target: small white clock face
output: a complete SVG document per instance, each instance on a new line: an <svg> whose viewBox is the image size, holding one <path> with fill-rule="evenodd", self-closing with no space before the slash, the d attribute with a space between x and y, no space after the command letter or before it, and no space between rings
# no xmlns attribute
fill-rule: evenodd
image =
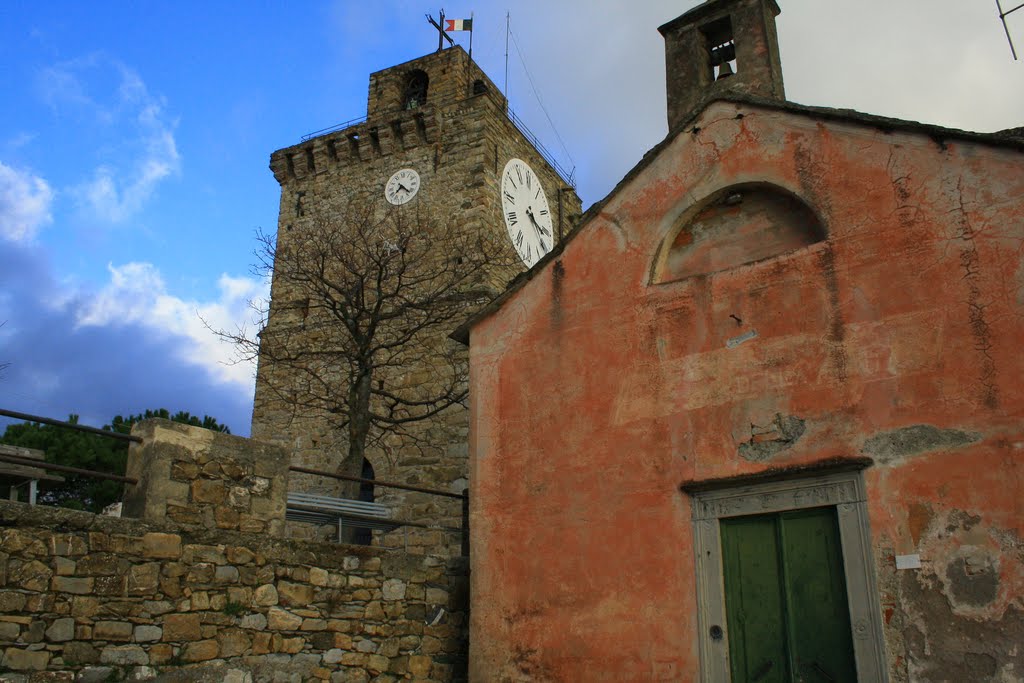
<svg viewBox="0 0 1024 683"><path fill-rule="evenodd" d="M501 182L503 216L513 245L526 266L531 267L553 248L554 241L551 216L545 193L537 176L525 161L513 157L504 167Z"/></svg>
<svg viewBox="0 0 1024 683"><path fill-rule="evenodd" d="M395 172L388 181L385 187L385 197L388 202L394 205L402 205L413 199L416 195L420 186L420 178L418 173L414 169L406 168Z"/></svg>

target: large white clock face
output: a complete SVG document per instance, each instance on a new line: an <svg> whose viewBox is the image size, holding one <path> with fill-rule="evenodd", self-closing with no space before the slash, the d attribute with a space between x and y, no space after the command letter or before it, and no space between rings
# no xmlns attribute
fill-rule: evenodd
<svg viewBox="0 0 1024 683"><path fill-rule="evenodd" d="M420 178L418 173L414 169L406 168L395 172L388 181L385 187L385 197L387 201L394 205L401 205L406 203L413 199L417 193L420 186Z"/></svg>
<svg viewBox="0 0 1024 683"><path fill-rule="evenodd" d="M503 215L512 244L526 266L531 267L542 257L552 249L554 240L551 215L545 194L538 177L524 160L513 158L505 165L502 176L501 185Z"/></svg>

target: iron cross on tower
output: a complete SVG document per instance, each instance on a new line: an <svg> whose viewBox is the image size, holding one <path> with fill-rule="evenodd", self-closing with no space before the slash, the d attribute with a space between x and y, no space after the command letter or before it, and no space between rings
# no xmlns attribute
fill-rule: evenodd
<svg viewBox="0 0 1024 683"><path fill-rule="evenodd" d="M442 8L439 12L439 21L435 21L431 15L427 14L426 17L429 23L433 25L438 31L438 44L437 53L443 50L443 41L447 40L450 45L454 45L453 39L445 33L443 26L445 21L445 15Z"/></svg>

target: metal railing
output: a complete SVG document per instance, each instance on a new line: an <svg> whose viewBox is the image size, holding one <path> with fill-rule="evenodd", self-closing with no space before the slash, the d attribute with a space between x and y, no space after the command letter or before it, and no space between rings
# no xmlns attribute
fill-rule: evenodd
<svg viewBox="0 0 1024 683"><path fill-rule="evenodd" d="M130 477L93 470L62 465L34 459L0 453L0 462L6 462L49 471L61 472L136 485L138 480ZM0 408L0 416L20 419L25 421L51 425L118 440L141 443L143 438L135 436L59 420Z"/></svg>
<svg viewBox="0 0 1024 683"><path fill-rule="evenodd" d="M26 421L58 426L106 437L140 443L144 440L140 437L87 426L60 420L8 410L0 408L0 416L9 417Z"/></svg>
<svg viewBox="0 0 1024 683"><path fill-rule="evenodd" d="M343 130L350 127L357 125L366 121L369 116L366 115L359 117L325 128L308 133L302 136L300 141L305 142L314 138L331 133ZM382 114L398 113L400 109Z"/></svg>
<svg viewBox="0 0 1024 683"><path fill-rule="evenodd" d="M461 535L461 551L464 556L469 556L469 496L465 493L455 493L443 490L375 479L371 479L297 466L290 466L289 470L295 472L357 483L363 483L382 487L421 493L462 500L462 527L450 527L406 520L392 520L396 525L444 531Z"/></svg>
<svg viewBox="0 0 1024 683"><path fill-rule="evenodd" d="M39 469L93 477L94 478L126 483L134 485L138 483L138 479L98 471L61 465L39 460L4 454L0 454L0 462L7 462Z"/></svg>
<svg viewBox="0 0 1024 683"><path fill-rule="evenodd" d="M568 172L555 160L554 156L527 127L520 117L518 117L510 107L506 112L510 121L527 139L532 144L545 160L549 163L570 187L575 188L575 167Z"/></svg>

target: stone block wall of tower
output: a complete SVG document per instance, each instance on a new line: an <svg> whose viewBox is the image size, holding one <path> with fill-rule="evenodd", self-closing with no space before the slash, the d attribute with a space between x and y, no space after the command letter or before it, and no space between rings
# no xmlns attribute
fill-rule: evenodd
<svg viewBox="0 0 1024 683"><path fill-rule="evenodd" d="M557 235L560 205L563 234L570 230L581 210L578 196L507 117L504 98L461 48L452 48L371 75L366 121L273 153L270 166L281 186L277 249L286 249L294 236L325 222L342 225L354 209L396 210L385 201L384 187L393 172L406 167L418 171L422 185L416 198L398 210L456 222L460 231L493 236L503 241L507 253L488 275L491 288L497 293L522 267L510 245L501 212L500 175L508 158L523 158L536 172L548 195ZM300 411L286 398L299 378L261 358L258 374L252 429L253 438L284 444L293 453L292 464L335 472L346 452L346 434L330 416ZM467 487L467 409L457 406L434 418L412 427L420 444L414 448L395 440L368 453L376 478L459 492ZM336 332L311 318L302 294L282 278L274 278L267 335L289 334L296 344L329 345ZM389 505L400 519L456 527L462 522L459 501L377 487L375 500ZM415 552L437 552L442 545L458 553L459 535L440 531L414 531L407 528L377 539L380 544L404 546ZM429 82L426 101L411 109L401 109L401 95L411 72L426 72ZM310 475L293 475L291 487L335 496L341 489L336 481ZM434 381L430 367L408 367L404 381L426 383ZM448 344L447 331L435 343Z"/></svg>

